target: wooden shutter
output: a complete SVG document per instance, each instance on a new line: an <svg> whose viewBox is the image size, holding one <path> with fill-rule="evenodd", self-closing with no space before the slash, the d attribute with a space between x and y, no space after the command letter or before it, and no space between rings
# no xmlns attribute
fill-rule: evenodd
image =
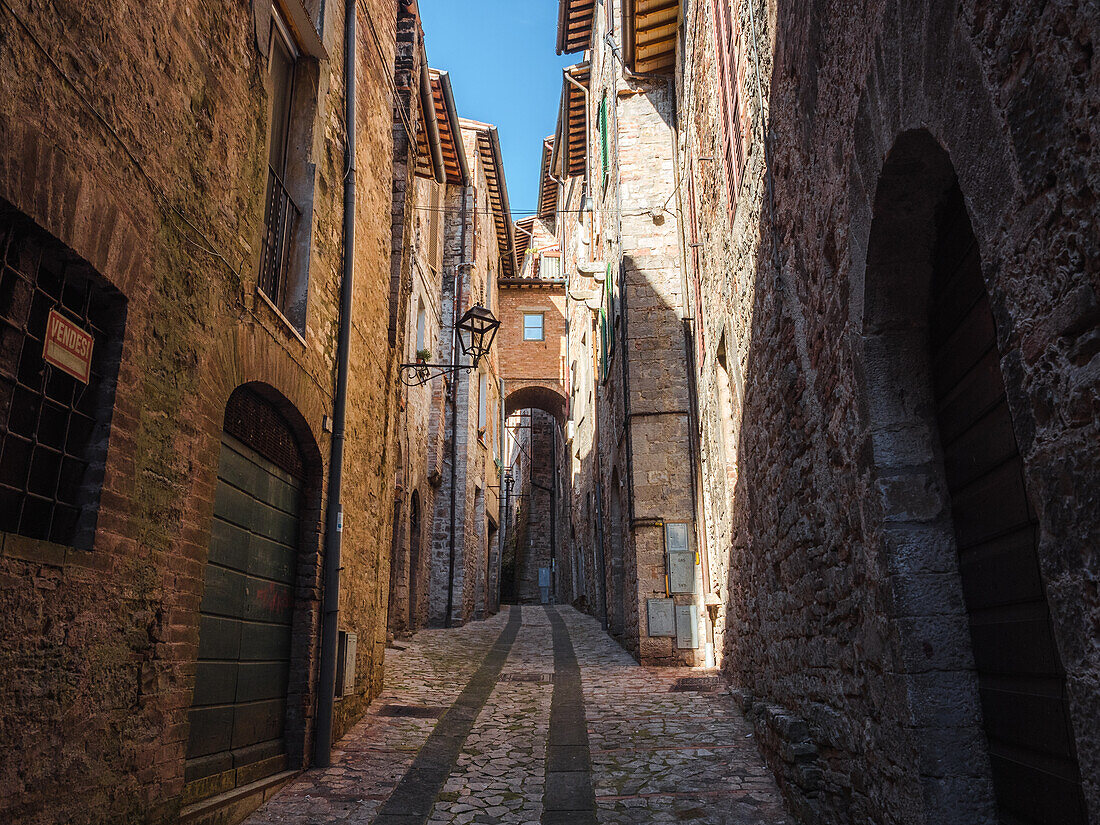
<svg viewBox="0 0 1100 825"><path fill-rule="evenodd" d="M736 214L737 200L744 169L746 154L747 114L744 104L742 89L744 76L740 50L740 38L739 17L731 7L732 0L714 0L713 6L716 29L716 50L718 57L722 128L723 160L726 177L729 215L731 223Z"/></svg>
<svg viewBox="0 0 1100 825"><path fill-rule="evenodd" d="M608 103L606 93L601 101L598 113L598 128L600 133L601 165L602 175L605 182L610 170L609 143L608 114Z"/></svg>

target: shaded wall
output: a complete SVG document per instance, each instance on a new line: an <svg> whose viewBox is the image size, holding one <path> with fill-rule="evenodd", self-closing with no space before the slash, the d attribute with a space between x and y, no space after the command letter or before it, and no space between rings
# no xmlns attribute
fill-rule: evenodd
<svg viewBox="0 0 1100 825"><path fill-rule="evenodd" d="M1091 54L1098 27L1096 12L1081 5L1017 6L873 3L857 12L823 0L809 7L778 3L739 4L745 96L753 124L746 172L731 225L722 171L706 159L722 156L710 3L686 3L687 63L679 68L681 198L697 218L694 261L701 322L697 337L708 538L723 585L724 669L740 687L766 755L801 820L817 822L985 822L994 819L985 737L971 734L981 721L968 634L958 632L962 607L954 547L933 537L933 525L949 515L949 500L936 475L913 466L905 480L895 477L899 459L915 447L901 425L883 439L878 366L865 349L877 308L869 280L868 245L886 158L901 134L922 129L950 160L972 222L996 325L1001 367L1031 503L1039 520L1039 562L1062 661L1080 767L1092 821L1099 815L1097 682L1100 665L1092 640L1099 610L1095 556L1100 519L1096 438L1098 285L1094 223L1096 159L1086 113L1094 100L1098 68Z"/></svg>

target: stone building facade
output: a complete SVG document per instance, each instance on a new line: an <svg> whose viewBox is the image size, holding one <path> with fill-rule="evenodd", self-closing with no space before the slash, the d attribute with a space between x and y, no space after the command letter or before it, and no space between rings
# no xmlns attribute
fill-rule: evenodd
<svg viewBox="0 0 1100 825"><path fill-rule="evenodd" d="M316 719L325 506L343 251L344 107L343 3L282 0L225 10L178 3L52 3L29 14L13 3L0 10L0 136L0 234L3 238L0 381L1 450L0 614L3 631L0 724L8 758L0 768L0 819L29 823L164 822L236 819L312 757ZM400 334L391 338L391 250L405 245L406 224L392 223L395 189L417 149L394 138L422 119L415 82L424 50L415 3L358 2L358 190L344 495L341 675L333 729L338 737L359 717L381 685L389 559L376 537L389 532L395 485ZM91 331L91 373L80 378L80 358L43 360L45 331L60 329L77 342ZM399 28L409 62L398 61Z"/></svg>
<svg viewBox="0 0 1100 825"><path fill-rule="evenodd" d="M1098 161L1086 136L1098 69L1090 54L1100 21L1085 5L995 7L984 3L868 3L856 14L827 1L799 10L775 2L681 2L675 60L678 205L692 307L705 532L721 602L717 627L725 667L757 725L758 738L800 819L816 822L1096 822L1100 814L1096 555L1099 520L1095 450L1098 398L1096 237L1092 190Z"/></svg>
<svg viewBox="0 0 1100 825"><path fill-rule="evenodd" d="M605 540L604 582L609 630L643 663L703 665L707 661L705 601L709 589L696 536L694 466L683 275L679 242L679 216L672 206L677 190L674 172L674 91L670 76L624 73L620 46L609 43L619 36L624 8L619 2L586 3L563 0L559 26L558 52L585 54L583 64L565 73L559 134L559 174L584 177L584 209L569 216L575 225L564 232L587 237L584 262L577 265L600 291L599 338L587 346L599 355L595 414L599 431L599 470L589 467L586 489L600 488ZM584 126L574 112L577 93L583 101ZM578 320L583 331L589 321L581 300ZM583 531L591 534L586 491ZM592 294L583 280L577 281L582 294ZM582 128L587 141L572 138Z"/></svg>
<svg viewBox="0 0 1100 825"><path fill-rule="evenodd" d="M570 284L570 347L637 368L600 383L593 402L599 423L592 436L579 425L592 407L573 387L574 525L605 540L608 625L646 659L639 627L653 547L638 489L659 481L700 526L693 533L703 596L700 628L757 726L757 737L797 815L804 822L1095 822L1100 817L1096 546L1100 520L1096 457L1098 379L1094 140L1090 123L1098 69L1092 53L1100 21L1090 4L866 3L857 10L827 0L799 6L759 0L561 1L559 52L584 53L564 79L554 174L585 179L576 231L594 240L589 260L623 262L618 277L588 282L581 253L564 261ZM672 401L685 417L645 439L664 446L662 468L618 435L641 405L633 391ZM611 346L583 344L592 292L606 291ZM617 595L636 570L640 587L621 607ZM589 510L586 493L603 485L603 509ZM595 442L599 470L582 461ZM630 298L649 283L654 300Z"/></svg>
<svg viewBox="0 0 1100 825"><path fill-rule="evenodd" d="M476 369L456 371L454 380L443 389L447 392L441 470L433 515L429 595L429 621L434 625L456 626L495 613L499 606L500 532L500 472L503 444L503 406L500 387L499 346L497 342ZM469 185L448 192L443 265L449 276L444 278L440 308L448 324L441 329L437 345L439 363L450 364L455 343L453 331L464 311L478 304L499 317L501 309L496 283L500 277L514 276L516 266L512 223L497 132L494 126L464 119L460 121L461 135L469 167ZM460 353L457 363L470 364L469 356Z"/></svg>
<svg viewBox="0 0 1100 825"><path fill-rule="evenodd" d="M403 385L399 415L401 419L401 452L396 486L390 577L388 628L391 634L406 636L427 625L430 580L429 548L432 534L437 490L442 480L445 418L447 412L445 382L435 369L424 374L430 379L422 383L418 374L407 369L402 373ZM421 131L414 195L412 199L413 242L405 248L411 270L405 327L404 364L439 363L439 346L453 327L452 319L444 317L442 305L443 285L448 274L444 267L444 244L448 230L458 219L446 207L454 192L467 185L469 167L448 74L430 69L429 76L436 118L443 181L435 179L427 128Z"/></svg>

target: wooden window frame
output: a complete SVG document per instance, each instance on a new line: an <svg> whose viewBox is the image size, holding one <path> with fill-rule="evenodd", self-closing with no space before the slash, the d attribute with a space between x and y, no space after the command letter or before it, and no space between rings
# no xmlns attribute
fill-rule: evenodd
<svg viewBox="0 0 1100 825"><path fill-rule="evenodd" d="M523 322L522 333L524 342L540 342L545 341L546 337L545 330L545 312L522 312ZM540 336L537 338L532 338L527 335L527 317L538 317L540 320L540 328L539 326Z"/></svg>

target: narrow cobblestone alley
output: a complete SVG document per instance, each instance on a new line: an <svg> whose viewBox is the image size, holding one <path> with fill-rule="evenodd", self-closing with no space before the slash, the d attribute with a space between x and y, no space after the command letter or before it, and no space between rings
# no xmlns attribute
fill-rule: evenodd
<svg viewBox="0 0 1100 825"><path fill-rule="evenodd" d="M385 688L362 721L337 745L330 769L311 771L281 791L247 821L251 825L466 823L615 823L688 822L721 825L776 825L787 822L777 789L731 696L723 692L672 691L681 672L641 667L591 619L568 607L509 607L491 619L452 630L422 630L402 649L387 649ZM571 691L580 695L580 703L570 701Z"/></svg>
<svg viewBox="0 0 1100 825"><path fill-rule="evenodd" d="M0 825L1100 825L1100 0L0 0Z"/></svg>

